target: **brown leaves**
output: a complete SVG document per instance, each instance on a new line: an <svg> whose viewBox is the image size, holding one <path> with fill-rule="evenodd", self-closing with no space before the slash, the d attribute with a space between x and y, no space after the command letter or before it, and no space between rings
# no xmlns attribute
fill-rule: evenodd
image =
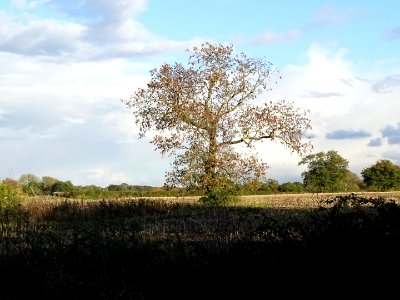
<svg viewBox="0 0 400 300"><path fill-rule="evenodd" d="M245 157L234 149L232 145L244 143L251 148L256 141L264 139L275 140L282 143L295 152L302 153L308 150L311 144L303 142L305 132L312 128L305 112L301 112L290 103L284 101L266 103L258 107L252 103L262 92L269 88L273 78L278 72L272 68L272 64L262 59L248 58L244 53L234 54L232 45L211 44L207 42L198 47L194 47L189 57L187 67L177 63L173 65L165 64L158 68L150 71L151 79L146 88L140 88L126 104L128 109L132 109L135 120L140 127L140 137L153 130L159 133L151 141L163 154L168 153L175 156L173 170L167 174L167 183L176 185L206 187L217 185L221 178L234 182L251 182L265 175L267 166L254 155Z"/></svg>

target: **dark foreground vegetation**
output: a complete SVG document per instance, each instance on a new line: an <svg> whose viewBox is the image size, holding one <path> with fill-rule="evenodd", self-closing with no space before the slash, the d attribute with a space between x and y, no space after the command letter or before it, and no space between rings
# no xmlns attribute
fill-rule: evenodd
<svg viewBox="0 0 400 300"><path fill-rule="evenodd" d="M263 299L297 295L319 296L348 295L351 290L359 295L375 291L384 292L396 287L400 278L400 208L396 201L381 197L370 198L351 194L322 200L319 209L287 209L234 206L216 207L185 203L145 200L108 200L86 201L69 200L51 201L30 201L16 207L2 208L0 219L0 299Z"/></svg>

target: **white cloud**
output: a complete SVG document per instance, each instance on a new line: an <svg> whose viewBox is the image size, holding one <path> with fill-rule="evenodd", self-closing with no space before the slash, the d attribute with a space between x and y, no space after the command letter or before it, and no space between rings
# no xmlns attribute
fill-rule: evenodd
<svg viewBox="0 0 400 300"><path fill-rule="evenodd" d="M99 185L109 185L108 178L119 184L120 179L132 184L162 185L164 173L168 168L169 160L161 157L146 140L138 140L131 112L121 103L120 99L129 99L131 95L139 86L143 86L149 80L149 70L155 67L153 61L136 62L120 59L80 62L68 62L61 64L44 61L38 58L7 53L0 53L0 68L5 71L0 76L0 90L2 94L0 101L0 136L3 142L0 148L0 155L7 158L0 170L0 178L6 177L9 169L15 170L16 176L27 172L42 176L51 176L64 180L69 180L78 185L94 184Z"/></svg>
<svg viewBox="0 0 400 300"><path fill-rule="evenodd" d="M390 75L384 75L386 70L382 69L376 73L362 73L357 71L357 67L346 59L346 49L338 48L329 48L313 43L303 57L307 59L305 65L289 65L281 70L282 79L266 96L270 99L283 99L294 101L295 105L305 109L310 109L310 117L313 128L311 133L315 136L313 140L314 148L313 152L336 150L345 158L349 160L352 171L358 173L365 167L373 163L376 158L383 157L389 146L387 143L378 144L378 139L372 144L377 147L368 147L368 141L355 139L337 140L326 139L326 135L331 132L340 131L347 128L356 128L361 132L366 132L373 137L381 137L381 129L389 125L398 124L398 100L400 96L400 89L397 89L397 77ZM274 146L263 144L261 152L266 162L271 165L270 174L274 176L282 176L289 175L285 170L300 176L301 170L297 165L299 158L280 146ZM371 88L379 82L391 83L386 93L375 94ZM283 170L278 172L274 170Z"/></svg>
<svg viewBox="0 0 400 300"><path fill-rule="evenodd" d="M24 0L11 0L11 3L16 6L21 8L26 6L26 1Z"/></svg>
<svg viewBox="0 0 400 300"><path fill-rule="evenodd" d="M375 139L371 139L367 145L368 146L373 147L377 147L382 146L383 141L382 140L381 138L373 138Z"/></svg>
<svg viewBox="0 0 400 300"><path fill-rule="evenodd" d="M387 159L391 160L394 164L396 164L400 166L400 153L399 151L389 150L385 152L384 151L382 159Z"/></svg>
<svg viewBox="0 0 400 300"><path fill-rule="evenodd" d="M6 115L10 113L8 110L2 109L0 106L0 119L1 119Z"/></svg>
<svg viewBox="0 0 400 300"><path fill-rule="evenodd" d="M396 126L388 125L382 130L382 137L387 138L389 144L393 145L394 144L400 144L400 122L398 123L397 124L397 129Z"/></svg>
<svg viewBox="0 0 400 300"><path fill-rule="evenodd" d="M386 93L390 92L394 89L400 89L400 74L395 74L387 76L383 78L376 81L372 86L372 90L377 93Z"/></svg>
<svg viewBox="0 0 400 300"><path fill-rule="evenodd" d="M64 120L70 123L77 124L83 124L87 121L83 118L77 117L75 118L65 117Z"/></svg>
<svg viewBox="0 0 400 300"><path fill-rule="evenodd" d="M87 52L90 48L82 39L84 33L86 29L84 26L75 23L56 20L28 20L25 24L11 18L0 11L1 16L0 20L0 51L18 54L40 56L64 56L70 53L78 54L80 52Z"/></svg>
<svg viewBox="0 0 400 300"><path fill-rule="evenodd" d="M303 97L316 98L324 98L339 97L344 96L343 94L336 92L325 92L311 91L307 91L306 93L302 95Z"/></svg>
<svg viewBox="0 0 400 300"><path fill-rule="evenodd" d="M127 19L134 17L145 10L147 6L147 0L116 0L112 1L106 0L85 0L77 2L68 0L56 0L58 1L53 1L52 6L54 6L58 11L71 17L79 17L87 22L100 22L104 23L111 22L109 23L123 22Z"/></svg>
<svg viewBox="0 0 400 300"><path fill-rule="evenodd" d="M12 17L4 12L0 11L0 51L18 54L41 57L60 63L67 61L73 61L111 59L126 57L131 57L135 58L173 51L182 51L202 39L195 38L185 41L174 41L152 33L142 24L137 20L137 16L146 9L146 0L133 1L127 0L117 0L113 1L103 0L67 1L61 0L59 1L35 1L30 3L31 10L26 14L22 13L17 17ZM40 19L37 14L40 9L50 11L55 9L58 13L52 18ZM19 5L21 9L26 6L26 2L20 2Z"/></svg>
<svg viewBox="0 0 400 300"><path fill-rule="evenodd" d="M29 3L29 7L30 9L34 9L40 7L40 6L45 4L51 1L52 0L41 0L39 1L32 1Z"/></svg>
<svg viewBox="0 0 400 300"><path fill-rule="evenodd" d="M90 181L91 182L95 182L100 186L105 187L109 185L110 184L114 184L127 183L132 182L132 180L128 175L124 174L121 172L112 170L106 166L97 166L86 170L87 176L87 177Z"/></svg>

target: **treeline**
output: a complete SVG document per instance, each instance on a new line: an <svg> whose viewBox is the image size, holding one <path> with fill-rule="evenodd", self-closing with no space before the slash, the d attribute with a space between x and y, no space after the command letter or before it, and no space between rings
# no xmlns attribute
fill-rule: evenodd
<svg viewBox="0 0 400 300"><path fill-rule="evenodd" d="M94 185L89 185L85 186L75 185L70 181L63 181L50 176L44 176L41 178L33 174L22 174L18 180L7 178L1 181L0 186L0 195L6 196L12 193L16 196L56 196L73 198L88 199L113 198L130 197L161 196L168 196L177 195L181 191L178 189L167 189L160 187L156 187L144 185L131 185L126 183L116 184L112 184L104 188Z"/></svg>
<svg viewBox="0 0 400 300"><path fill-rule="evenodd" d="M198 196L203 194L202 190L195 189L173 188L164 186L159 187L144 185L133 185L125 183L117 184L111 184L106 187L101 187L94 185L81 186L75 185L70 181L64 181L48 176L39 177L33 174L22 174L18 180L9 178L3 179L0 183L0 197L11 199L18 196L55 196L72 198L89 199L135 197ZM281 184L276 180L270 179L265 182L254 183L240 186L236 185L237 193L252 194L256 193L261 194L268 194L285 192L300 193L304 191L304 185L300 182L289 182Z"/></svg>
<svg viewBox="0 0 400 300"><path fill-rule="evenodd" d="M333 192L379 191L389 191L400 190L400 167L389 160L379 160L374 164L362 170L362 178L348 170L348 161L338 154L337 151L332 150L327 152L321 152L305 156L298 165L307 165L307 170L301 174L304 182L287 182L280 184L276 179L268 179L264 182L247 182L243 184L231 183L229 187L229 191L237 195L253 194L293 193L312 192L316 193ZM184 188L158 187L143 185L131 185L126 183L116 184L111 184L105 188L94 185L82 186L76 186L70 181L63 181L50 176L39 177L33 174L22 174L18 180L7 178L0 181L0 202L4 204L10 202L23 195L30 196L59 196L84 199L117 198L126 197L200 196L204 194L202 190L194 188L188 189Z"/></svg>
<svg viewBox="0 0 400 300"><path fill-rule="evenodd" d="M75 185L70 181L63 181L50 176L44 176L41 178L33 174L22 174L18 180L10 178L6 178L0 181L0 199L3 202L11 202L16 198L23 196L48 196L63 197L85 199L103 199L133 197L166 197L170 196L174 197L183 196L199 196L203 195L203 191L199 189L189 189L183 188L162 186L162 187L143 185L133 185L125 183L117 184L111 184L106 187L101 187L94 185L89 185L85 186ZM265 182L250 183L243 185L235 185L236 194L269 194L285 192L300 193L304 191L304 185L300 182L288 182L281 184L276 180L269 179Z"/></svg>

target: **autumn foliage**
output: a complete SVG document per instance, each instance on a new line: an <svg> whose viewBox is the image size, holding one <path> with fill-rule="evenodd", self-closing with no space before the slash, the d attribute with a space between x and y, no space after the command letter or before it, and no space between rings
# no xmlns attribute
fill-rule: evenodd
<svg viewBox="0 0 400 300"><path fill-rule="evenodd" d="M292 151L302 154L308 151L311 146L309 142L304 142L305 132L311 128L307 113L294 107L292 103L283 100L276 102L262 102L258 98L264 91L269 90L279 77L278 73L271 64L263 59L248 58L244 53L234 54L233 46L217 44L205 43L198 47L194 47L190 54L187 66L177 63L173 65L167 64L151 71L151 79L145 88L140 88L132 95L131 99L124 102L128 108L132 109L134 118L139 128L140 138L151 132L156 132L150 142L163 154L172 155L175 159L171 171L166 173L166 184L170 186L178 186L205 190L206 200L217 201L234 191L235 184L245 184L249 182L263 181L268 167L266 163L260 160L254 148L255 142L268 139L282 143Z"/></svg>

